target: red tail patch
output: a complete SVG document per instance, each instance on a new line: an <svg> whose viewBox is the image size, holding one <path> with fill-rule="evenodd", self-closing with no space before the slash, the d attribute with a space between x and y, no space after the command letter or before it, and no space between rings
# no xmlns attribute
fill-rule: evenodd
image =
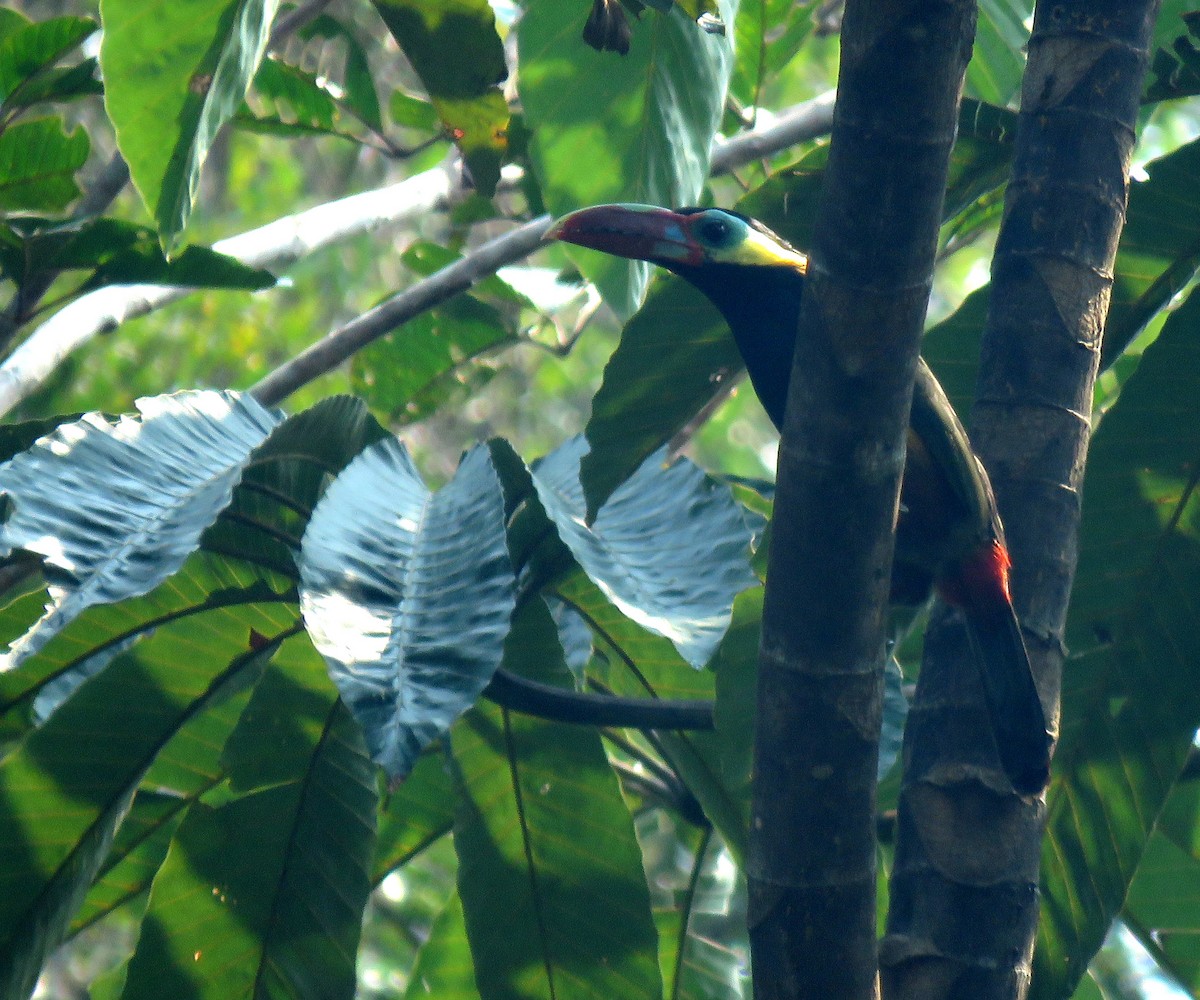
<svg viewBox="0 0 1200 1000"><path fill-rule="evenodd" d="M969 612L981 613L991 609L1010 606L1009 574L1011 560L1005 546L999 540L993 540L988 544L980 546L967 556L958 566L955 575L937 581L937 591L946 602L960 607Z"/></svg>

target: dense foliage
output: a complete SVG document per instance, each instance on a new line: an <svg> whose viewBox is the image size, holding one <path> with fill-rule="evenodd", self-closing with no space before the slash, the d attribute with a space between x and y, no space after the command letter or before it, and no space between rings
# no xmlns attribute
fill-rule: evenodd
<svg viewBox="0 0 1200 1000"><path fill-rule="evenodd" d="M0 677L0 992L106 996L526 996L727 997L747 992L743 886L754 684L774 438L750 393L731 389L741 366L721 319L691 288L625 262L538 244L550 216L598 201L733 204L805 246L827 156L828 100L836 65L837 5L760 0L725 3L587 3L388 0L278 8L269 0L109 0L0 10L0 398L2 639L11 644ZM1034 996L1137 996L1118 968L1133 940L1157 977L1200 995L1200 775L1191 753L1200 718L1200 555L1195 485L1200 454L1200 298L1191 294L1200 256L1200 20L1169 0L1160 14L1134 185L1116 267L1069 629L1061 740L1049 795ZM964 414L969 404L988 287L980 288L1008 177L1030 4L985 0L952 160L932 321L923 352ZM563 690L713 704L714 727L676 731L566 725L497 705L496 671ZM880 764L881 862L887 866L905 691L919 661L921 618L898 621Z"/></svg>

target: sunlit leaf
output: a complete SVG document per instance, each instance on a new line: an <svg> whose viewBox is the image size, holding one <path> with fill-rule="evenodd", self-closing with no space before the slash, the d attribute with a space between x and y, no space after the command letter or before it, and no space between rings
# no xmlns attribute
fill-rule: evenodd
<svg viewBox="0 0 1200 1000"><path fill-rule="evenodd" d="M139 415L113 421L94 413L61 427L0 467L0 486L14 509L0 529L0 550L6 555L18 549L41 555L57 601L36 629L7 655L10 668L32 653L85 608L146 593L171 575L197 546L202 532L228 503L248 455L278 420L251 399L234 394L199 391L139 400Z"/></svg>
<svg viewBox="0 0 1200 1000"><path fill-rule="evenodd" d="M370 885L368 873L374 833L375 781L358 728L334 694L320 660L302 634L283 644L226 747L231 792L226 800L193 804L177 833L169 857L155 878L138 945L129 965L124 997L161 997L164 990L199 997L251 996L250 983L267 995L353 997L357 940Z"/></svg>
<svg viewBox="0 0 1200 1000"><path fill-rule="evenodd" d="M580 566L625 615L648 630L668 638L688 661L698 668L708 662L729 625L735 595L756 583L748 562L750 536L739 509L726 488L710 480L686 458L667 465L665 454L652 455L630 479L614 492L589 528L585 521L586 510L578 466L587 442L578 436L533 466L533 477L540 501Z"/></svg>
<svg viewBox="0 0 1200 1000"><path fill-rule="evenodd" d="M96 22L89 18L67 16L33 23L0 37L0 104L13 105L14 92L23 86L31 86L31 77L53 65L58 59L77 46L98 28Z"/></svg>
<svg viewBox="0 0 1200 1000"><path fill-rule="evenodd" d="M425 487L402 445L391 438L365 449L329 488L314 513L304 537L301 551L302 603L306 623L342 695L363 728L372 757L395 778L408 773L423 748L476 700L499 664L513 606L513 576L504 535L502 493L486 449L476 448L465 457L453 481L434 495Z"/></svg>
<svg viewBox="0 0 1200 1000"><path fill-rule="evenodd" d="M90 144L87 133L78 127L67 133L60 119L42 118L13 124L0 132L0 210L59 210L68 205L80 193L73 176L87 160Z"/></svg>
<svg viewBox="0 0 1200 1000"><path fill-rule="evenodd" d="M158 226L163 245L170 250L187 221L198 186L201 169L221 126L236 113L265 51L269 30L279 0L198 0L184 5L164 0L102 0L101 13L104 30L100 56L108 115L116 130L118 146L128 165L132 180Z"/></svg>
<svg viewBox="0 0 1200 1000"><path fill-rule="evenodd" d="M571 3L531 4L518 26L521 61L520 91L527 124L532 128L531 158L547 208L556 215L590 204L619 201L675 206L695 202L707 177L710 145L719 124L732 63L729 39L706 34L680 10L643 19L627 57L598 52L581 43L579 8ZM568 252L622 318L628 318L641 302L648 272L646 265L570 248Z"/></svg>
<svg viewBox="0 0 1200 1000"><path fill-rule="evenodd" d="M30 734L0 767L0 961L0 992L8 996L27 996L49 950L59 942L107 852L115 829L155 756L176 731L203 710L252 681L262 668L262 655L245 644L248 631L256 626L266 635L278 635L296 626L250 605L163 627L84 685L44 726ZM86 734L87 754L80 754L81 734Z"/></svg>
<svg viewBox="0 0 1200 1000"><path fill-rule="evenodd" d="M443 125L461 148L474 185L488 197L494 193L506 144L508 109L499 85L508 77L503 47L495 26L495 15L486 0L374 0L373 4L421 80Z"/></svg>

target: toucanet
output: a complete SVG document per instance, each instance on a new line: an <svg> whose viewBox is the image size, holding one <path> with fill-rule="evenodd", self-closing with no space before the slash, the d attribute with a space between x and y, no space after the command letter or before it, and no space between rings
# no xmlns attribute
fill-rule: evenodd
<svg viewBox="0 0 1200 1000"><path fill-rule="evenodd" d="M1048 780L1051 741L1009 589L1009 555L991 486L945 393L923 360L918 363L910 418L891 590L895 603L914 604L928 597L931 589L963 611L1002 767L1019 794L1037 794ZM653 262L684 278L708 297L727 321L757 396L777 429L782 429L808 257L757 221L728 210L685 208L674 211L643 205L601 205L571 213L553 224L548 237L623 257Z"/></svg>

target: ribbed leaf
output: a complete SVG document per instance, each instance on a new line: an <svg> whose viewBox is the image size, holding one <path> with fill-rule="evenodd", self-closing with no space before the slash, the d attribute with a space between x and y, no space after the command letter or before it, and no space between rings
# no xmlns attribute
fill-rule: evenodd
<svg viewBox="0 0 1200 1000"><path fill-rule="evenodd" d="M0 550L5 556L18 548L42 555L58 601L41 623L7 654L8 670L20 663L87 607L146 593L177 570L196 547L203 531L227 504L248 455L278 420L247 396L201 391L138 400L140 418L124 417L114 422L94 413L60 427L29 450L0 466L0 486L15 509L0 529Z"/></svg>
<svg viewBox="0 0 1200 1000"><path fill-rule="evenodd" d="M1195 419L1195 401L1200 388L1200 296L1194 295L1169 321L1123 389L1119 403L1102 421L1090 449L1078 566L1066 639L1072 654L1065 667L1061 740L1048 799L1048 829L1043 852L1043 897L1032 996L1049 999L1069 994L1098 947L1124 899L1156 819L1187 756L1200 721L1200 690L1195 683L1194 666L1200 659L1200 618L1194 597L1200 586L1200 505L1194 495L1200 461L1200 424Z"/></svg>
<svg viewBox="0 0 1200 1000"><path fill-rule="evenodd" d="M124 998L161 997L165 991L198 998L277 996L323 998L354 996L354 964L362 913L370 888L368 872L374 836L375 781L357 726L333 693L322 663L304 635L283 644L226 747L231 797L226 801L193 805L179 830L165 864L155 879L138 946L129 964Z"/></svg>
<svg viewBox="0 0 1200 1000"><path fill-rule="evenodd" d="M519 89L526 118L533 131L531 158L547 208L556 215L593 203L627 201L673 206L695 202L707 177L711 142L720 122L732 62L729 40L705 33L679 9L642 19L627 57L595 51L580 41L582 22L578 6L568 3L530 4L518 27L521 62ZM568 247L570 256L599 288L607 303L623 318L629 318L643 298L648 272L647 266Z"/></svg>
<svg viewBox="0 0 1200 1000"><path fill-rule="evenodd" d="M253 560L292 576L298 576L294 556L313 510L329 482L367 446L389 437L362 401L347 395L332 396L282 422L249 456L231 501L201 539L203 548Z"/></svg>
<svg viewBox="0 0 1200 1000"><path fill-rule="evenodd" d="M477 699L499 664L513 606L513 575L505 541L503 494L485 448L467 453L453 481L434 495L426 489L401 443L390 438L365 450L330 487L314 513L304 537L301 556L302 603L306 623L342 695L363 728L371 754L395 779L409 772L422 749Z"/></svg>
<svg viewBox="0 0 1200 1000"><path fill-rule="evenodd" d="M185 723L156 755L121 826L98 877L70 929L73 934L107 914L113 908L149 889L150 883L161 864L170 839L190 804L227 777L222 757L224 745L242 715L251 692L245 690L207 709ZM171 606L174 592L186 584L189 590L211 588L212 596L189 609L179 608L179 616L201 614L206 606L221 606L221 601L246 604L264 601L280 604L279 612L295 620L299 611L287 580L274 577L275 595L269 585L255 584L255 575L245 566L236 574L237 564L205 554L197 554L170 582L150 596L87 612L62 635L72 632L94 617L106 619L119 611L155 603L156 594ZM30 668L52 650L53 644L26 665Z"/></svg>
<svg viewBox="0 0 1200 1000"><path fill-rule="evenodd" d="M190 801L142 788L138 792L129 811L121 822L110 850L69 929L69 935L74 936L145 893L165 857L171 840Z"/></svg>
<svg viewBox="0 0 1200 1000"><path fill-rule="evenodd" d="M266 604L216 610L187 621L165 625L86 684L41 728L31 733L0 767L0 968L4 975L0 995L21 997L29 992L47 953L62 939L70 919L104 859L114 831L155 756L183 724L258 676L263 661L259 650L248 648L253 631L269 638L296 628L290 616Z"/></svg>
<svg viewBox="0 0 1200 1000"><path fill-rule="evenodd" d="M96 30L97 24L93 19L78 17L60 17L29 24L0 38L0 103L8 104L17 88L29 82L30 77L52 65Z"/></svg>
<svg viewBox="0 0 1200 1000"><path fill-rule="evenodd" d="M218 609L232 609L259 602L296 604L290 579L270 575L239 562L201 553L193 555L179 572L149 594L110 605L98 605L83 612L14 670L0 672L0 738L15 739L28 728L31 702L55 679L74 674L83 663L106 656L110 658L133 639L170 623L185 621ZM164 777L161 784L171 785Z"/></svg>
<svg viewBox="0 0 1200 1000"><path fill-rule="evenodd" d="M459 862L458 886L465 911L479 993L486 1000L517 996L575 1000L583 997L661 1000L662 990L648 890L631 818L596 732L585 728L552 724L480 704L454 728L450 742L463 797L454 833ZM508 647L529 669L541 664L543 681L567 674L545 607L534 601L518 616Z"/></svg>
<svg viewBox="0 0 1200 1000"><path fill-rule="evenodd" d="M100 58L105 85L106 109L116 131L119 148L129 166L133 182L157 224L164 247L170 250L188 218L204 161L220 127L236 113L264 53L278 0L194 0L186 5L165 0L101 0L103 35Z"/></svg>
<svg viewBox="0 0 1200 1000"><path fill-rule="evenodd" d="M42 118L10 125L0 133L0 210L56 211L64 208L80 193L73 176L87 160L90 144L87 134L81 127L67 133L60 119Z"/></svg>
<svg viewBox="0 0 1200 1000"><path fill-rule="evenodd" d="M749 569L750 532L727 487L716 484L686 458L665 467L665 451L651 456L627 482L614 492L589 528L585 522L585 504L578 466L587 444L581 436L571 439L532 468L539 499L581 567L623 613L641 626L669 639L695 668L708 662L729 625L734 596L757 581Z"/></svg>

